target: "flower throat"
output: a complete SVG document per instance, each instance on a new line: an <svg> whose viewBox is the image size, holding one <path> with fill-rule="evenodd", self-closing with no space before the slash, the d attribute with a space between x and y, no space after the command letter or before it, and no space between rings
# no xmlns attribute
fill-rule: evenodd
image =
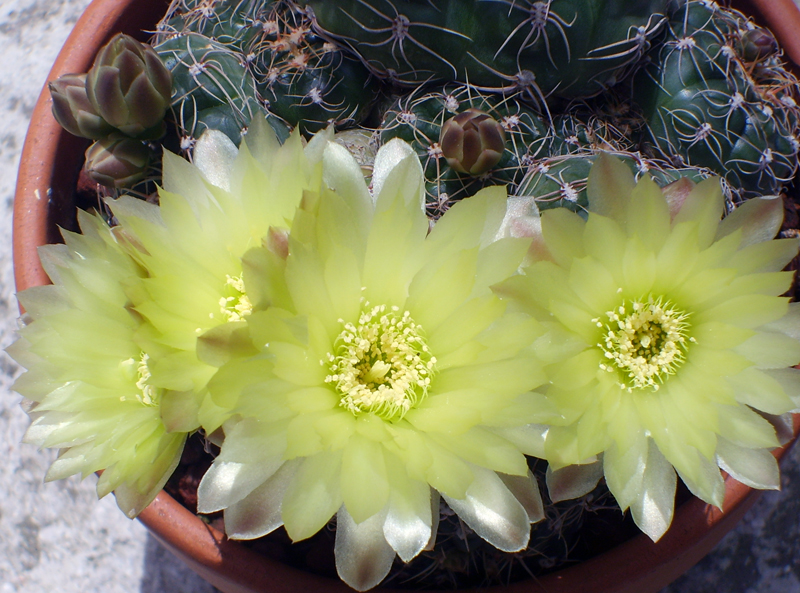
<svg viewBox="0 0 800 593"><path fill-rule="evenodd" d="M340 319L343 329L335 341L334 352L328 354L329 373L324 382L334 385L341 398L340 405L356 415L363 412L371 412L388 421L398 420L427 395L427 391L435 370L436 359L431 355L420 326L414 323L408 311L401 313L398 307L372 306L365 302L357 324L347 323Z"/></svg>
<svg viewBox="0 0 800 593"><path fill-rule="evenodd" d="M600 369L609 372L620 371L626 380L619 385L630 393L635 389L651 388L656 391L667 377L674 374L685 360L688 343L696 341L688 335L689 325L687 321L688 314L674 307L670 302L648 296L647 299L627 300L614 310L606 312L607 323L598 318L592 320L599 328L605 328L599 345L609 363L600 363Z"/></svg>

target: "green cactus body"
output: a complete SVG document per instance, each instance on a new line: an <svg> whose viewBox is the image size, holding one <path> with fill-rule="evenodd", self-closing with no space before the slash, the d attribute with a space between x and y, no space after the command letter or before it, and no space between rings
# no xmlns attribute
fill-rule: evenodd
<svg viewBox="0 0 800 593"><path fill-rule="evenodd" d="M637 74L633 82L633 97L644 113L653 154L674 162L706 167L724 177L732 187L740 189L740 198L777 193L782 185L793 177L797 167L798 139L797 80L783 68L778 58L765 40L769 33L756 27L738 12L725 9L710 1L691 0L669 22L668 38L650 65ZM760 34L761 50L752 47L753 34Z"/></svg>
<svg viewBox="0 0 800 593"><path fill-rule="evenodd" d="M239 54L232 48L194 32L167 39L154 47L173 75L173 102L172 107L181 138L181 148L190 149L193 143L206 128L222 129L237 145L241 139L241 131L255 115L263 112L257 98L255 82L239 59ZM274 118L268 118L276 132L283 137L288 136L288 128Z"/></svg>
<svg viewBox="0 0 800 593"><path fill-rule="evenodd" d="M350 47L377 75L402 84L415 85L432 81L459 81L493 89L526 90L536 102L552 94L563 97L591 96L622 79L643 54L663 26L668 0L629 2L618 0L445 0L435 3L413 0L354 0L346 2L331 2L327 0L306 0L305 4L325 35Z"/></svg>
<svg viewBox="0 0 800 593"><path fill-rule="evenodd" d="M631 138L631 127L622 120L617 121L613 114L592 106L584 104L574 106L565 113L554 117L551 128L551 138L547 151L548 155L553 156L579 153L583 154L588 150L605 150L614 152L634 150L634 144Z"/></svg>
<svg viewBox="0 0 800 593"><path fill-rule="evenodd" d="M454 202L474 194L484 186L506 184L514 186L522 179L526 163L534 158L548 140L547 128L539 114L516 100L481 94L465 85L450 85L433 92L417 96L413 93L398 100L385 112L380 131L380 142L384 143L393 138L399 137L411 143L421 160L426 175L427 207L429 215L435 219L442 215ZM439 143L442 127L447 120L469 109L478 109L489 114L504 128L506 138L505 149L496 165L486 173L476 176L459 173L448 165Z"/></svg>
<svg viewBox="0 0 800 593"><path fill-rule="evenodd" d="M167 13L158 26L159 36L163 38L191 32L197 33L242 52L259 33L259 27L269 20L268 16L277 0L173 0Z"/></svg>
<svg viewBox="0 0 800 593"><path fill-rule="evenodd" d="M338 46L327 42L311 31L311 22L301 13L288 9L273 12L261 28L260 34L252 40L246 54L260 97L268 109L292 126L301 125L304 131L315 132L331 123L344 127L361 121L377 95L377 89L372 85L370 72L357 60L343 53Z"/></svg>
<svg viewBox="0 0 800 593"><path fill-rule="evenodd" d="M221 129L238 143L242 131L255 113L265 114L280 137L285 137L289 128L300 124L305 132L315 132L332 122L338 125L354 122L364 116L377 91L369 84L370 74L361 63L311 32L310 22L288 2L253 0L185 0L173 4L169 13L159 25L155 46L176 78L173 110L186 145L207 127Z"/></svg>

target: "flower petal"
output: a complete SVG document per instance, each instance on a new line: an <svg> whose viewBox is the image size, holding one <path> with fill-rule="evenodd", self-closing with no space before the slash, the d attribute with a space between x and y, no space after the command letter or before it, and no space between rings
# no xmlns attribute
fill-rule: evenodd
<svg viewBox="0 0 800 593"><path fill-rule="evenodd" d="M762 372L772 379L778 382L787 396L792 400L796 408L800 408L800 369L784 369L766 370ZM763 409L767 412L774 413L769 410ZM761 409L757 404L756 408Z"/></svg>
<svg viewBox="0 0 800 593"><path fill-rule="evenodd" d="M687 196L680 210L674 218L673 226L692 219L698 223L698 246L703 249L711 244L716 234L724 208L724 199L721 186L720 179L716 177L712 177L698 183Z"/></svg>
<svg viewBox="0 0 800 593"><path fill-rule="evenodd" d="M523 475L527 470L527 464L523 454L509 442L489 431L475 427L462 434L441 436L431 432L430 437L465 461L499 472L516 475Z"/></svg>
<svg viewBox="0 0 800 593"><path fill-rule="evenodd" d="M285 528L291 539L296 542L308 538L325 526L341 506L343 501L340 489L340 472L342 456L342 451L324 451L311 457L305 458L287 489L283 499L282 516Z"/></svg>
<svg viewBox="0 0 800 593"><path fill-rule="evenodd" d="M755 364L757 368L772 369L790 367L800 362L800 342L784 334L771 332L757 331L752 337L735 347L733 351L743 356Z"/></svg>
<svg viewBox="0 0 800 593"><path fill-rule="evenodd" d="M784 216L783 200L776 196L766 196L748 200L739 205L736 209L723 219L717 230L716 241L737 230L742 229L742 239L740 247L771 240L775 237L780 229Z"/></svg>
<svg viewBox="0 0 800 593"><path fill-rule="evenodd" d="M592 491L597 485L604 472L602 460L583 465L572 465L561 468L554 471L549 465L546 472L546 481L549 495L552 503L578 498Z"/></svg>
<svg viewBox="0 0 800 593"><path fill-rule="evenodd" d="M395 557L395 552L386 540L383 533L383 525L386 513L379 513L360 523L356 523L343 506L337 514L337 526L334 550L338 575L346 584L358 591L365 591L376 586L387 576Z"/></svg>
<svg viewBox="0 0 800 593"><path fill-rule="evenodd" d="M334 142L328 142L323 155L323 180L328 187L338 194L345 198L354 215L357 219L357 228L366 230L373 210L373 201L364 182L363 173L353 157L346 148Z"/></svg>
<svg viewBox="0 0 800 593"><path fill-rule="evenodd" d="M244 144L256 162L266 164L271 163L281 146L280 142L273 128L267 123L266 118L257 117L252 119L248 126L247 133L244 137Z"/></svg>
<svg viewBox="0 0 800 593"><path fill-rule="evenodd" d="M371 303L402 306L408 290L408 286L414 276L425 263L423 241L428 231L428 223L424 213L403 203L401 195L397 195L392 203L386 204L386 208L375 213L367 240L366 252L363 267L363 281L366 288L364 296Z"/></svg>
<svg viewBox="0 0 800 593"><path fill-rule="evenodd" d="M492 429L495 433L517 446L524 454L542 459L545 458L545 442L547 433L549 429L548 425L536 424L527 424L523 426L518 425L507 427L500 427Z"/></svg>
<svg viewBox="0 0 800 593"><path fill-rule="evenodd" d="M774 456L767 449L752 449L738 446L723 438L719 438L716 457L719 467L728 473L736 480L753 488L780 490L780 472Z"/></svg>
<svg viewBox="0 0 800 593"><path fill-rule="evenodd" d="M569 275L569 285L575 293L591 311L602 312L609 311L619 304L620 297L617 291L619 283L606 268L598 263L593 257L577 258L573 260Z"/></svg>
<svg viewBox="0 0 800 593"><path fill-rule="evenodd" d="M603 267L609 272L618 284L622 281L622 269L621 264L627 240L627 236L616 220L599 215L589 217L584 228L583 241L585 253L602 263Z"/></svg>
<svg viewBox="0 0 800 593"><path fill-rule="evenodd" d="M224 513L225 529L228 536L233 539L254 539L272 532L283 524L281 513L282 504L285 493L301 462L298 458L284 463L273 475L243 499L229 506Z"/></svg>
<svg viewBox="0 0 800 593"><path fill-rule="evenodd" d="M193 163L210 183L227 191L230 191L230 175L239 150L226 134L217 130L206 129L196 142L193 153Z"/></svg>
<svg viewBox="0 0 800 593"><path fill-rule="evenodd" d="M779 443L776 437L774 428L770 423L755 412L744 406L737 405L735 406L719 406L719 435L740 446L748 448L771 448L778 447Z"/></svg>
<svg viewBox="0 0 800 593"><path fill-rule="evenodd" d="M386 518L383 527L384 536L387 542L397 553L404 562L408 562L415 557L426 547L432 536L431 488L425 483L408 478L402 463L398 458L392 459L387 457L389 467L388 474L391 490Z"/></svg>
<svg viewBox="0 0 800 593"><path fill-rule="evenodd" d="M465 302L473 291L478 253L476 249L459 251L447 257L438 258L423 267L410 284L406 306L413 314L414 320L429 332L435 332L441 323L457 310L460 305Z"/></svg>
<svg viewBox="0 0 800 593"><path fill-rule="evenodd" d="M545 515L543 503L540 491L535 477L529 470L525 476L510 475L499 473L498 476L509 490L522 505L526 512L530 523L535 523L544 519Z"/></svg>
<svg viewBox="0 0 800 593"><path fill-rule="evenodd" d="M603 459L604 473L608 487L622 510L629 508L636 500L642 488L649 447L655 447L654 443L640 432L637 439L627 447L623 447L615 443L605 451Z"/></svg>
<svg viewBox="0 0 800 593"><path fill-rule="evenodd" d="M800 303L789 303L788 310L784 316L765 325L763 329L774 331L778 331L787 335L797 340L800 340Z"/></svg>
<svg viewBox="0 0 800 593"><path fill-rule="evenodd" d="M475 478L467 490L464 499L453 498L443 494L443 498L454 512L482 538L500 550L507 552L514 552L522 550L527 546L530 535L530 524L528 516L522 505L508 489L494 472L482 468L472 467Z"/></svg>
<svg viewBox="0 0 800 593"><path fill-rule="evenodd" d="M635 186L635 181L632 173L628 167L618 159L611 157L605 153L600 152L595 160L589 174L587 185L587 193L590 211L620 221L624 221L627 208L628 197Z"/></svg>
<svg viewBox="0 0 800 593"><path fill-rule="evenodd" d="M348 513L356 523L361 523L384 508L389 498L390 491L383 451L383 447L357 433L350 438L343 452L341 472L341 491L344 503Z"/></svg>
<svg viewBox="0 0 800 593"><path fill-rule="evenodd" d="M679 465L673 464L679 475L690 491L700 499L721 509L724 500L725 488L723 479L716 464L709 461L697 454L696 460L693 460L693 467L690 474L684 473Z"/></svg>
<svg viewBox="0 0 800 593"><path fill-rule="evenodd" d="M583 244L576 239L584 233L585 221L579 215L565 208L546 210L542 217L542 229L545 242L556 263L561 266L568 267L574 258L584 257Z"/></svg>
<svg viewBox="0 0 800 593"><path fill-rule="evenodd" d="M474 481L474 470L458 456L426 437L425 443L430 453L430 463L427 468L425 476L428 483L442 494L457 498L463 498L466 494L468 488Z"/></svg>
<svg viewBox="0 0 800 593"><path fill-rule="evenodd" d="M386 186L388 195L397 192L401 187L405 193L404 202L412 204L424 212L424 189L422 185L423 175L422 167L416 154L409 144L398 139L394 139L381 146L375 157L372 179L373 193L376 202L389 199L385 196L381 197Z"/></svg>
<svg viewBox="0 0 800 593"><path fill-rule="evenodd" d="M639 181L632 191L627 210L627 220L629 234L637 236L648 250L658 252L663 245L670 231L671 220L669 210L660 188L649 175L645 175Z"/></svg>
<svg viewBox="0 0 800 593"><path fill-rule="evenodd" d="M631 299L638 299L650 292L657 277L656 257L654 252L647 250L638 237L633 237L627 242L622 262L622 268L624 281L622 296Z"/></svg>
<svg viewBox="0 0 800 593"><path fill-rule="evenodd" d="M797 255L800 239L796 238L778 239L750 245L740 250L729 260L728 265L737 268L741 274L764 272L776 272L781 270Z"/></svg>
<svg viewBox="0 0 800 593"><path fill-rule="evenodd" d="M428 343L432 352L437 352L437 359L441 358L466 344L491 325L505 311L506 307L500 300L493 296L470 299L453 312L450 316L441 320L435 329L429 333Z"/></svg>
<svg viewBox="0 0 800 593"><path fill-rule="evenodd" d="M237 423L228 434L220 454L203 477L198 488L198 512L209 513L224 509L241 500L275 473L283 464L283 452L286 446L285 437L280 430L271 430L263 424L252 419L246 419Z"/></svg>
<svg viewBox="0 0 800 593"><path fill-rule="evenodd" d="M747 328L754 328L777 320L784 316L787 310L787 300L764 295L747 295L729 299L698 313L695 317L696 322L701 323L708 321L717 321Z"/></svg>
<svg viewBox="0 0 800 593"><path fill-rule="evenodd" d="M646 461L641 491L631 504L631 514L638 527L654 541L658 541L662 537L669 527L673 518L675 495L677 480L675 471L670 463L666 460L657 447L651 444Z"/></svg>

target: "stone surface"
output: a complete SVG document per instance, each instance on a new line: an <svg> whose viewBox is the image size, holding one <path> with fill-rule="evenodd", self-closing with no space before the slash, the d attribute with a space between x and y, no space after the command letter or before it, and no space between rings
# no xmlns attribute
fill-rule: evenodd
<svg viewBox="0 0 800 593"><path fill-rule="evenodd" d="M0 353L0 544L0 593L94 593L211 593L216 590L194 574L155 541L140 523L128 520L117 508L112 495L97 502L94 475L81 482L76 478L45 484L42 479L56 452L42 452L20 442L29 421L19 405L20 397L9 389L20 369L4 353ZM0 346L5 347L13 341L17 314L11 258L11 213L17 167L29 119L53 60L89 0L17 0L0 2L0 46L4 48L0 66L0 254Z"/></svg>
<svg viewBox="0 0 800 593"><path fill-rule="evenodd" d="M19 406L20 398L9 389L20 369L4 354L0 354L0 593L41 593L55 591L62 593L211 593L215 591L164 550L138 522L128 520L119 512L112 497L96 501L93 476L80 483L76 478L45 485L42 480L54 452L41 452L19 442L29 422ZM11 265L11 212L17 165L29 118L52 61L88 0L8 0L0 3L0 46L4 47L0 68L0 297L0 346L5 347L13 341L17 310ZM661 593L800 593L800 452L799 446L783 466L784 491L766 493L735 531L729 534L709 557Z"/></svg>

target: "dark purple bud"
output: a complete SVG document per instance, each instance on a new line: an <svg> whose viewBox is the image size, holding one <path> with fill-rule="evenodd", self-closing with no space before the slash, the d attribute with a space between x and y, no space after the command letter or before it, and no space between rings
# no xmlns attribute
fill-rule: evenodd
<svg viewBox="0 0 800 593"><path fill-rule="evenodd" d="M779 48L777 41L769 31L762 29L754 29L743 32L741 39L741 56L745 62L758 62L778 53Z"/></svg>
<svg viewBox="0 0 800 593"><path fill-rule="evenodd" d="M442 127L439 142L443 154L451 168L461 173L477 176L484 174L497 165L503 155L506 141L505 132L501 125L487 113L475 108L470 108L446 121Z"/></svg>
<svg viewBox="0 0 800 593"><path fill-rule="evenodd" d="M114 132L114 128L98 115L88 98L85 86L86 74L67 74L50 83L49 88L53 103L52 110L55 118L61 126L73 135L93 139L104 138Z"/></svg>
<svg viewBox="0 0 800 593"><path fill-rule="evenodd" d="M163 120L170 103L172 87L172 75L151 47L123 34L118 34L99 52L87 76L86 89L88 97L98 114L127 136L142 139L158 139L165 131Z"/></svg>
<svg viewBox="0 0 800 593"><path fill-rule="evenodd" d="M144 178L150 161L150 150L144 142L119 136L109 138L96 141L87 150L85 155L86 159L84 167L88 175L96 182L110 188L120 188L131 187L137 182Z"/></svg>

